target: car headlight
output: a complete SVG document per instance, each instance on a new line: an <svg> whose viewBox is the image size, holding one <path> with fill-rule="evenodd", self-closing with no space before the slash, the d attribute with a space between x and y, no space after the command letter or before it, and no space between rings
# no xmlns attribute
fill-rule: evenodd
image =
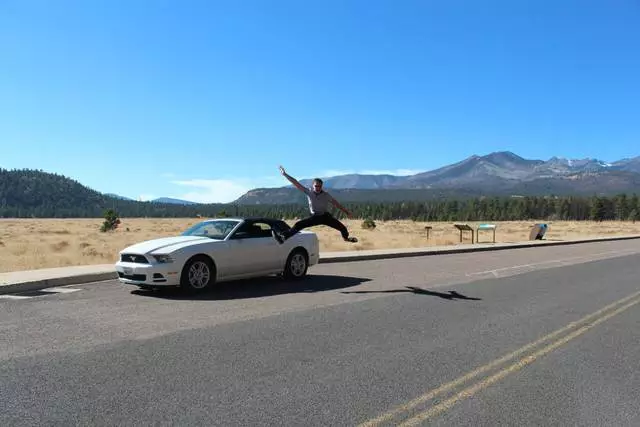
<svg viewBox="0 0 640 427"><path fill-rule="evenodd" d="M171 263L174 261L173 260L170 255L164 254L159 254L157 255L153 255L154 259L159 263Z"/></svg>

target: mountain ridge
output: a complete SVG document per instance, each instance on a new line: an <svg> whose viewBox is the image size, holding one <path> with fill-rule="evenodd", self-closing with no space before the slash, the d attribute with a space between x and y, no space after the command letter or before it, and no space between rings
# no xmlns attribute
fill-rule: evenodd
<svg viewBox="0 0 640 427"><path fill-rule="evenodd" d="M582 194L595 193L606 194L629 191L638 191L640 183L640 157L626 158L611 162L607 162L594 158L568 159L554 156L545 161L540 159L526 159L510 151L500 151L482 155L472 155L460 161L431 170L405 176L385 174L350 174L322 177L326 188L344 197L344 190L361 191L424 190L423 199L430 191L434 197L443 192L452 197L464 193L487 195L547 194L551 193L568 194ZM261 204L276 200L280 203L289 203L299 199L292 194L286 195L282 190L294 188L290 185L284 187L252 189L233 202L240 204ZM311 184L312 178L304 178L299 181L307 187ZM380 200L381 195L376 195L375 199Z"/></svg>

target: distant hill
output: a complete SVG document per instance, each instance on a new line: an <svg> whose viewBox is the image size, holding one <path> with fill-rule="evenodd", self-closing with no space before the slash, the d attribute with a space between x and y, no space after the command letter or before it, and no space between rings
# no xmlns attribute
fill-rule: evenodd
<svg viewBox="0 0 640 427"><path fill-rule="evenodd" d="M472 198L482 195L474 191L441 189L332 189L331 194L342 202L355 203L369 203L413 201L430 201L455 198L459 199ZM288 204L298 204L303 205L307 204L306 196L299 190L289 187L283 188L262 188L252 190L246 193L233 204L244 205L266 205L275 204L279 205ZM486 192L486 194L506 196L508 193L492 192Z"/></svg>
<svg viewBox="0 0 640 427"><path fill-rule="evenodd" d="M24 210L35 216L52 216L59 215L63 216L81 206L84 211L100 215L103 208L114 202L126 203L126 201L110 197L87 187L74 180L61 175L34 170L15 170L11 171L0 169L0 212L5 216L23 216L19 213Z"/></svg>
<svg viewBox="0 0 640 427"><path fill-rule="evenodd" d="M197 203L189 201L179 199L164 197L160 197L162 198L157 198L152 200L152 202L157 203L177 204L180 205L196 205Z"/></svg>
<svg viewBox="0 0 640 427"><path fill-rule="evenodd" d="M332 177L323 178L324 185L328 188L361 189L381 189L390 188L402 182L403 182L404 177L395 176L386 174L382 175L371 175L350 174ZM313 178L300 180L301 184L306 186L310 186Z"/></svg>
<svg viewBox="0 0 640 427"><path fill-rule="evenodd" d="M615 162L611 165L614 169L626 171L631 172L640 173L640 155L639 157L623 159Z"/></svg>
<svg viewBox="0 0 640 427"><path fill-rule="evenodd" d="M164 197L154 199L150 202L157 203L175 204L182 205L196 205L197 203L185 200L178 199L174 198ZM122 200L134 201L134 199L112 193L104 193L105 196L117 199Z"/></svg>
<svg viewBox="0 0 640 427"><path fill-rule="evenodd" d="M525 159L509 151L501 151L482 156L474 155L456 163L433 170L407 176L381 175L361 175L355 174L327 177L322 177L326 187L342 200L351 201L370 199L377 201L395 200L409 196L414 200L426 200L444 197L472 197L484 195L590 195L594 194L609 195L624 192L638 192L640 188L640 156L609 163L596 159L568 159L553 157L548 160ZM251 190L235 201L239 204L296 203L305 198L291 186L276 188L264 188ZM311 178L299 179L303 185L310 186Z"/></svg>
<svg viewBox="0 0 640 427"><path fill-rule="evenodd" d="M125 197L113 194L104 194L96 190L89 188L74 180L59 174L27 169L17 170L0 169L0 217L102 217L106 209L115 208L121 216L138 217L150 216L159 217L196 217L197 215L214 216L228 205L218 204L203 205L172 199L174 202L164 202L164 198L153 202L136 201Z"/></svg>
<svg viewBox="0 0 640 427"><path fill-rule="evenodd" d="M105 193L105 197L106 196L117 199L123 200L127 200L131 201L135 199L133 199L115 194L111 193Z"/></svg>

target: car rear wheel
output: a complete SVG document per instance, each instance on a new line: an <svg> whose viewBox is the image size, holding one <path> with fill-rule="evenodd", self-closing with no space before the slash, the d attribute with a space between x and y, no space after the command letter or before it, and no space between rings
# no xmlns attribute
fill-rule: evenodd
<svg viewBox="0 0 640 427"><path fill-rule="evenodd" d="M190 292L200 292L211 286L215 281L215 268L210 259L204 256L195 256L186 263L183 269L181 277L181 287Z"/></svg>
<svg viewBox="0 0 640 427"><path fill-rule="evenodd" d="M305 251L301 249L296 249L291 252L286 262L284 271L283 276L288 279L298 279L302 278L306 275L308 268L308 257Z"/></svg>

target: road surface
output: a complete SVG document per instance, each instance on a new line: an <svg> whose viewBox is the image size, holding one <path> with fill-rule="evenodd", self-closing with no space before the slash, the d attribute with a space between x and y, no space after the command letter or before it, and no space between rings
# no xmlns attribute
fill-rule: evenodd
<svg viewBox="0 0 640 427"><path fill-rule="evenodd" d="M271 278L224 284L220 289L195 298L173 292L149 293L112 281L0 298L0 425L286 425L519 425L640 425L640 243L628 241L319 265L311 269L307 281L294 283Z"/></svg>

